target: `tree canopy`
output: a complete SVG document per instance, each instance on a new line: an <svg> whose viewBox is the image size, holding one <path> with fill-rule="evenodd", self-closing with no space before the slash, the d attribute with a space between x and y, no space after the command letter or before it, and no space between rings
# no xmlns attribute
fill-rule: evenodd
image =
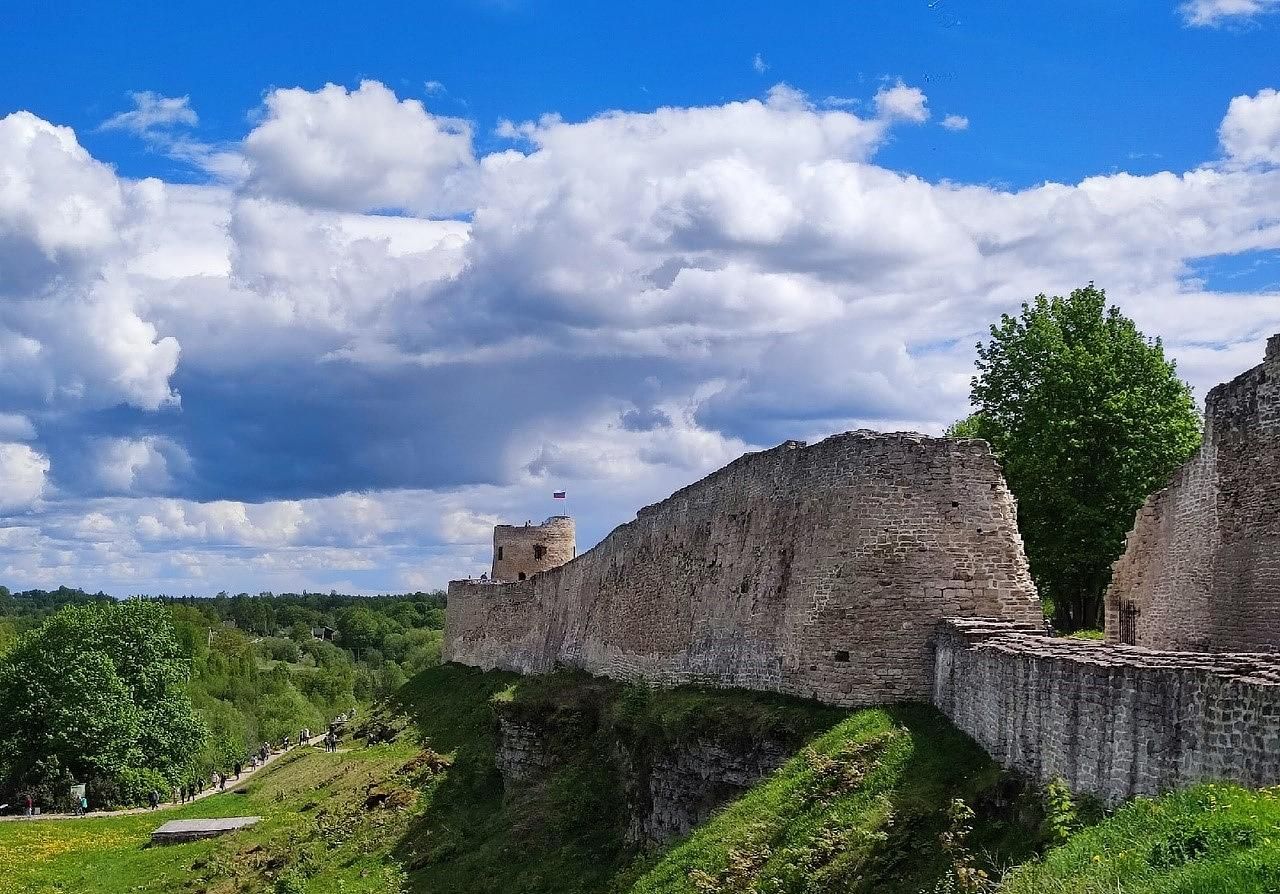
<svg viewBox="0 0 1280 894"><path fill-rule="evenodd" d="M1165 357L1160 339L1148 340L1118 308L1108 305L1105 291L1090 284L1064 297L1039 295L1016 316L1004 315L990 330L990 342L978 345L977 374L971 382L971 400L976 413L952 427L950 434L988 439L1001 462L1010 487L1018 501L1018 518L1032 572L1042 596L1052 604L1055 626L1065 631L1101 625L1102 596L1138 508L1200 444L1201 423L1189 386L1178 377L1175 363Z"/></svg>
<svg viewBox="0 0 1280 894"><path fill-rule="evenodd" d="M176 783L201 748L206 732L191 703L185 686L190 670L163 605L133 600L126 602L67 606L24 635L0 661L0 776L14 786L54 788L78 781L112 791L127 771L147 770Z"/></svg>

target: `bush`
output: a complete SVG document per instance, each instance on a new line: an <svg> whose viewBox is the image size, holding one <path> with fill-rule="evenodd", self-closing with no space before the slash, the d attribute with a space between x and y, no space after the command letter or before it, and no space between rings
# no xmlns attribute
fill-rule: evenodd
<svg viewBox="0 0 1280 894"><path fill-rule="evenodd" d="M274 660L295 663L300 660L302 652L297 642L290 638L264 638L258 645L261 652L264 656Z"/></svg>

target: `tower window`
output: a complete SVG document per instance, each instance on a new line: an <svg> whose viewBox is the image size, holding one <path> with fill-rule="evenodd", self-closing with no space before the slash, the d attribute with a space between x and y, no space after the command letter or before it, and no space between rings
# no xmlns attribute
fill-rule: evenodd
<svg viewBox="0 0 1280 894"><path fill-rule="evenodd" d="M534 545L534 559L540 559L544 558L546 551L546 547L543 545Z"/></svg>
<svg viewBox="0 0 1280 894"><path fill-rule="evenodd" d="M504 548L501 546L497 546L497 551L496 558L501 561L504 557Z"/></svg>
<svg viewBox="0 0 1280 894"><path fill-rule="evenodd" d="M847 650L836 650L834 657L834 661L841 663L850 662L850 652Z"/></svg>
<svg viewBox="0 0 1280 894"><path fill-rule="evenodd" d="M524 572L519 572L518 575L518 580L522 581L526 580L526 573Z"/></svg>

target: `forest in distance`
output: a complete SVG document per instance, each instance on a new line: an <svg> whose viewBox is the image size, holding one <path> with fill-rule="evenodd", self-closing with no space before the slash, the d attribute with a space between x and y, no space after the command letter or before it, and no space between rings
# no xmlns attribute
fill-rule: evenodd
<svg viewBox="0 0 1280 894"><path fill-rule="evenodd" d="M115 599L67 587L13 593L0 586L0 803L25 804L27 796L46 810L66 807L71 785L86 784L91 809L142 804L152 790L163 791L218 772L229 773L262 743L275 744L303 729L321 730L336 716L391 695L413 674L439 662L444 616L444 594L423 592L373 597L304 593Z"/></svg>

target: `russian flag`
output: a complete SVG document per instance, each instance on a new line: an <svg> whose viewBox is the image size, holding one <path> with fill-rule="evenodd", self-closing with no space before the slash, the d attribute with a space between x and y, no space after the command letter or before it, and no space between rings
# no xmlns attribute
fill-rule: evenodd
<svg viewBox="0 0 1280 894"><path fill-rule="evenodd" d="M553 491L553 499L566 499L567 497L566 491Z"/></svg>

